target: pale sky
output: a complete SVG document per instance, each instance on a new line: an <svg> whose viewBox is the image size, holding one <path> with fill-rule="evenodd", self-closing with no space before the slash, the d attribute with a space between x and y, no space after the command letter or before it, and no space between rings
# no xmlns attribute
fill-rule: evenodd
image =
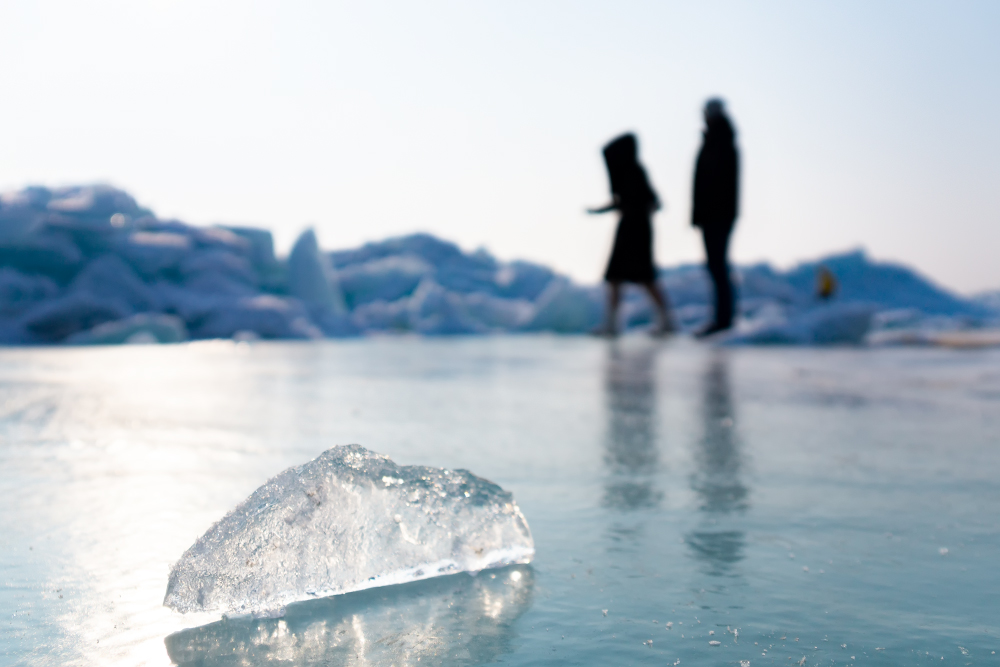
<svg viewBox="0 0 1000 667"><path fill-rule="evenodd" d="M320 2L4 1L0 9L0 188L104 182L123 188L159 215L202 225L217 222L268 226L283 251L310 224L328 249L415 231L428 231L471 249L483 246L499 257L538 260L587 283L599 281L611 246L615 216L589 217L582 210L609 198L600 147L623 130L639 134L641 156L667 208L656 217L656 258L661 266L703 259L700 239L689 223L691 173L700 138L700 107L709 95L728 100L743 158L742 210L732 251L737 262L769 261L781 268L831 252L864 247L876 258L903 261L961 293L1000 287L1000 2L979 2L621 2Z"/></svg>

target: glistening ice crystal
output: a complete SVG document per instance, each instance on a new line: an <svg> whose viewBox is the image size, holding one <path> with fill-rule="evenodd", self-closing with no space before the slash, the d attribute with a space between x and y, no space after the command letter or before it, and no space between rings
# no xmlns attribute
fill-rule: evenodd
<svg viewBox="0 0 1000 667"><path fill-rule="evenodd" d="M306 464L288 469L270 480L205 533L181 558L170 574L164 604L179 611L215 611L274 615L292 602L455 573L529 562L535 549L528 524L508 491L467 471L397 465L388 458L356 445L334 447Z"/></svg>

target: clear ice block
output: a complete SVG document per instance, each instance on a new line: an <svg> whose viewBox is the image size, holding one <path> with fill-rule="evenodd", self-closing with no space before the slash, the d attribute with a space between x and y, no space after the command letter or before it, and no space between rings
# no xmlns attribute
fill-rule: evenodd
<svg viewBox="0 0 1000 667"><path fill-rule="evenodd" d="M205 533L181 558L171 571L164 604L179 611L216 611L241 614L280 615L288 603L455 573L530 562L535 548L528 524L508 491L467 471L415 466L398 466L388 458L355 445L334 447L306 464L288 469L270 480Z"/></svg>

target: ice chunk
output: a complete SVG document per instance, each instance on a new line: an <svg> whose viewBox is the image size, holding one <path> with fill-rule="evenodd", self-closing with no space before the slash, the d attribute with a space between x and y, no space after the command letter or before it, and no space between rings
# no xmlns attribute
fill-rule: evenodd
<svg viewBox="0 0 1000 667"><path fill-rule="evenodd" d="M334 447L307 464L288 469L270 480L216 524L183 555L170 574L164 604L179 611L217 611L258 614L277 611L292 602L455 573L529 562L535 549L528 525L509 492L466 471L397 465L387 458L356 445Z"/></svg>
<svg viewBox="0 0 1000 667"><path fill-rule="evenodd" d="M555 278L537 299L535 315L525 328L530 331L552 331L560 333L583 333L597 326L601 321L603 310L600 295L596 291L581 288L562 278Z"/></svg>
<svg viewBox="0 0 1000 667"><path fill-rule="evenodd" d="M337 274L347 305L353 308L377 301L392 302L412 294L422 279L433 274L433 267L419 257L408 255L402 255L377 259L338 270Z"/></svg>
<svg viewBox="0 0 1000 667"><path fill-rule="evenodd" d="M50 211L66 214L99 218L110 225L110 216L119 213L135 218L147 212L138 206L133 198L125 192L106 185L89 185L87 186L71 186L52 190L46 208Z"/></svg>
<svg viewBox="0 0 1000 667"><path fill-rule="evenodd" d="M430 278L424 278L409 301L411 326L415 330L428 335L448 335L482 333L487 329L472 317L466 308L461 295L449 291Z"/></svg>
<svg viewBox="0 0 1000 667"><path fill-rule="evenodd" d="M175 271L179 263L191 249L192 243L189 236L173 231L137 231L128 235L118 249L119 253L139 272L146 277L151 277L164 272Z"/></svg>
<svg viewBox="0 0 1000 667"><path fill-rule="evenodd" d="M546 267L523 261L514 261L499 268L494 275L493 279L497 287L498 296L530 300L536 299L555 276L554 272Z"/></svg>
<svg viewBox="0 0 1000 667"><path fill-rule="evenodd" d="M862 250L826 257L817 262L805 263L783 275L784 280L801 293L810 294L815 288L815 277L818 266L825 266L834 273L839 284L839 296L843 301L864 302L877 305L881 309L905 307L914 307L927 314L957 315L962 314L981 316L986 314L979 304L956 296L941 288L911 269L887 262L871 261Z"/></svg>
<svg viewBox="0 0 1000 667"><path fill-rule="evenodd" d="M43 302L28 312L22 322L28 331L43 340L51 342L61 341L70 335L110 321L121 319L131 313L123 306L116 302L98 298L85 291L70 293L62 297Z"/></svg>
<svg viewBox="0 0 1000 667"><path fill-rule="evenodd" d="M359 306L351 314L352 320L359 329L371 331L381 331L402 332L411 330L409 298L404 298L391 302L379 300Z"/></svg>
<svg viewBox="0 0 1000 667"><path fill-rule="evenodd" d="M20 314L38 303L54 297L58 291L56 283L47 277L34 275L27 275L8 267L2 267L0 271L0 316L11 316Z"/></svg>
<svg viewBox="0 0 1000 667"><path fill-rule="evenodd" d="M212 248L199 250L188 254L180 262L178 268L185 286L197 292L230 295L236 297L256 294L256 275L248 259L226 249Z"/></svg>
<svg viewBox="0 0 1000 667"><path fill-rule="evenodd" d="M809 345L858 344L862 343L871 326L872 319L875 309L873 305L860 303L836 303L817 307L789 318L786 322L771 324L744 332L736 332L722 341L729 344L790 344Z"/></svg>
<svg viewBox="0 0 1000 667"><path fill-rule="evenodd" d="M209 273L216 273L226 276L230 279L250 285L255 285L256 277L248 259L226 249L212 248L197 251L186 255L179 264L179 271L185 282L189 282L200 274Z"/></svg>
<svg viewBox="0 0 1000 667"><path fill-rule="evenodd" d="M159 309L162 305L157 294L142 281L125 261L116 255L107 254L99 257L90 262L79 272L70 285L70 291L85 291L96 297L116 302L121 309L132 312L142 312Z"/></svg>
<svg viewBox="0 0 1000 667"><path fill-rule="evenodd" d="M249 227L229 227L224 228L247 241L248 245L246 254L257 274L257 279L260 286L264 291L285 291L287 277L284 270L284 264L279 262L275 256L273 238L270 231Z"/></svg>
<svg viewBox="0 0 1000 667"><path fill-rule="evenodd" d="M240 298L234 301L214 301L212 308L196 326L192 327L192 335L196 338L230 338L236 334L250 331L262 338L277 339L308 339L322 337L321 332L310 322L302 305L295 300L282 298L271 295L262 294L256 296Z"/></svg>
<svg viewBox="0 0 1000 667"><path fill-rule="evenodd" d="M224 226L217 228L225 230L245 240L248 245L247 249L248 257L255 267L259 269L273 265L276 261L272 232L267 230L252 227Z"/></svg>
<svg viewBox="0 0 1000 667"><path fill-rule="evenodd" d="M87 331L71 335L65 342L69 344L86 345L102 345L132 343L177 343L187 339L187 332L183 322L180 318L171 315L142 313L125 319L101 324Z"/></svg>
<svg viewBox="0 0 1000 667"><path fill-rule="evenodd" d="M972 301L992 312L995 318L1000 318L1000 290L994 290L980 293L972 297Z"/></svg>
<svg viewBox="0 0 1000 667"><path fill-rule="evenodd" d="M0 238L0 265L10 266L25 273L34 273L52 277L59 281L68 280L78 269L83 260L83 254L67 233L56 230L44 231L11 238Z"/></svg>
<svg viewBox="0 0 1000 667"><path fill-rule="evenodd" d="M526 299L512 299L500 298L481 293L474 293L465 296L463 300L464 306L468 314L477 321L492 330L516 330L527 322L535 313L534 305Z"/></svg>
<svg viewBox="0 0 1000 667"><path fill-rule="evenodd" d="M302 233L293 248L288 260L288 275L289 293L302 301L311 312L327 312L342 313L346 312L343 298L328 258L320 252L315 234L311 229Z"/></svg>

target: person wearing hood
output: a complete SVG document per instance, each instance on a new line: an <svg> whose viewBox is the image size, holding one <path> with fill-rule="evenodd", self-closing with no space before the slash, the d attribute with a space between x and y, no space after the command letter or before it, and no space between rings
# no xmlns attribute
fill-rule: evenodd
<svg viewBox="0 0 1000 667"><path fill-rule="evenodd" d="M658 321L652 333L656 335L665 335L675 331L666 295L661 292L656 283L656 271L653 258L653 238L651 217L660 207L660 203L637 156L638 147L635 135L628 133L615 138L603 148L603 153L609 177L612 201L602 208L588 209L588 213L597 214L618 210L620 217L612 251L604 277L609 286L605 324L594 333L611 336L617 335L617 313L620 302L622 283L629 282L641 285L649 295L656 310Z"/></svg>
<svg viewBox="0 0 1000 667"><path fill-rule="evenodd" d="M714 286L715 301L714 318L697 335L706 336L732 328L735 307L735 299L727 257L730 237L738 214L739 158L735 142L735 133L721 99L714 98L707 101L703 112L706 127L703 134L703 142L696 162L693 191L692 225L701 229L705 248L707 268Z"/></svg>

